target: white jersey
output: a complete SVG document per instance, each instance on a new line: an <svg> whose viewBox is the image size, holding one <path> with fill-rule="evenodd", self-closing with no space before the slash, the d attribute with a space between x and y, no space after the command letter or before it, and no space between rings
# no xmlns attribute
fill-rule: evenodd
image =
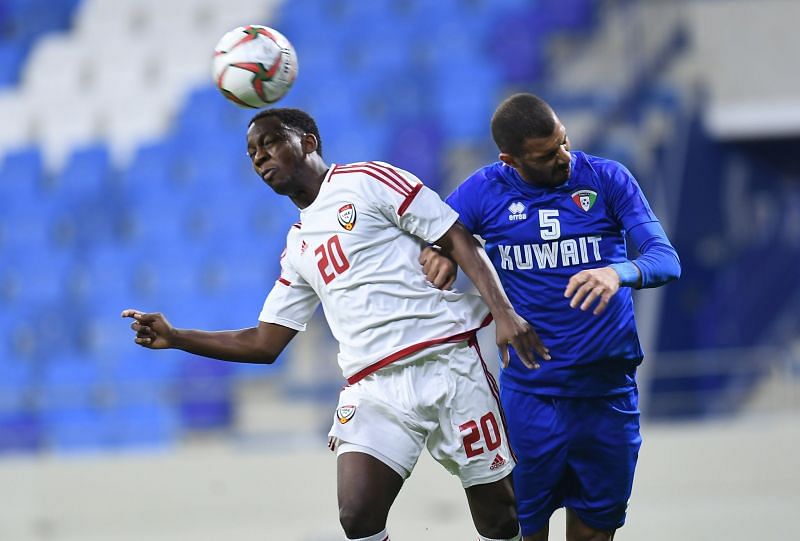
<svg viewBox="0 0 800 541"><path fill-rule="evenodd" d="M426 280L418 260L422 247L442 237L459 217L436 193L423 185L414 175L381 162L362 162L331 166L313 203L300 212L301 221L293 226L287 235L287 247L281 258L281 275L264 303L259 320L303 331L320 301L332 332L340 345L338 360L344 376L352 383L389 363L413 359L413 354L433 345L464 340L489 321L488 310L479 296L437 289Z"/></svg>

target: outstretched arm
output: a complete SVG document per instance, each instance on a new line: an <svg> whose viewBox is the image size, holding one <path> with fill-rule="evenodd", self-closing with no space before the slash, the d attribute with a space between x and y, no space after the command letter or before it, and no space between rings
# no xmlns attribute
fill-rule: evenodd
<svg viewBox="0 0 800 541"><path fill-rule="evenodd" d="M146 313L132 309L126 309L121 313L121 317L131 317L134 321L130 326L136 333L135 343L150 349L179 349L198 355L221 360L247 363L272 364L296 334L296 330L270 323L259 322L257 327L225 331L205 331L174 328L161 313Z"/></svg>
<svg viewBox="0 0 800 541"><path fill-rule="evenodd" d="M500 283L499 277L482 247L460 222L456 222L435 244L441 246L444 253L448 254L471 279L489 308L494 318L497 332L497 344L502 354L504 365L509 363L508 346L512 345L523 363L530 368L537 368L538 364L531 352L534 351L545 360L550 360L549 350L544 346L536 333L525 320L515 312Z"/></svg>

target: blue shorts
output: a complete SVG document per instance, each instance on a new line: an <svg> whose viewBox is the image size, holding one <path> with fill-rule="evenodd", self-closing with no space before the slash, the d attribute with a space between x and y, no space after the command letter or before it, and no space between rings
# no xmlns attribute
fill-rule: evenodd
<svg viewBox="0 0 800 541"><path fill-rule="evenodd" d="M507 419L510 441L518 462L513 474L519 516L523 536L531 535L542 529L556 509L564 507L574 510L586 525L599 530L613 530L623 526L641 441L639 428L638 391L604 397L576 398L556 397L524 393L507 388L501 389L501 400Z"/></svg>

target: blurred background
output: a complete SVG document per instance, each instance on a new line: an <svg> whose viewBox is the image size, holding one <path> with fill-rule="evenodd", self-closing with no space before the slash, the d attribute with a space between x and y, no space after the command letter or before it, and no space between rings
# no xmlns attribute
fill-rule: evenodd
<svg viewBox="0 0 800 541"><path fill-rule="evenodd" d="M211 83L211 50L223 33L244 23L274 26L294 42L300 65L298 80L281 105L301 107L317 118L328 162L380 159L411 170L444 197L473 170L496 157L487 124L497 103L512 92L529 91L547 98L566 126L574 148L621 161L634 172L682 258L683 277L665 288L637 293L637 318L647 358L640 371L644 443L628 522L616 539L800 539L795 513L800 504L800 139L799 0L0 0L0 540L280 539L329 541L341 538L335 499L334 459L324 444L342 380L335 359L336 347L321 316L271 367L211 362L174 351L151 352L136 347L122 308L164 312L176 326L217 329L252 326L276 275L286 232L298 213L289 200L269 193L251 172L243 137L254 111L235 108ZM393 538L452 539L474 537L459 483L424 456L389 518ZM563 539L563 514L552 521L552 539Z"/></svg>

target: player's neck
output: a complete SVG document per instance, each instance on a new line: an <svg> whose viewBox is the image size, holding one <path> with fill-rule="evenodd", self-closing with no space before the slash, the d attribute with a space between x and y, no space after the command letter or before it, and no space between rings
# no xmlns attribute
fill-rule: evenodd
<svg viewBox="0 0 800 541"><path fill-rule="evenodd" d="M288 196L298 208L303 209L312 204L316 199L329 169L327 164L321 160L316 160L307 170L303 172L299 183L299 187L297 191Z"/></svg>

